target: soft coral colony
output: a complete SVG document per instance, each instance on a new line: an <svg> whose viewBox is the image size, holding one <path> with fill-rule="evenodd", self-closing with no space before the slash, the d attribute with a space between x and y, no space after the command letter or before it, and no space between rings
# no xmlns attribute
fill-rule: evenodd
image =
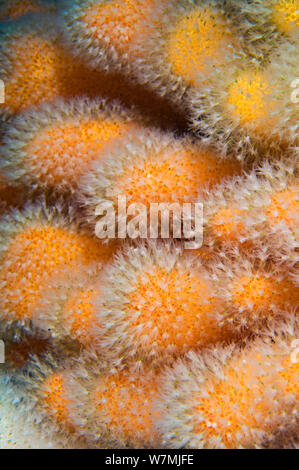
<svg viewBox="0 0 299 470"><path fill-rule="evenodd" d="M298 338L298 221L299 217L298 160L298 104L292 97L292 84L298 78L299 0L196 0L121 0L30 0L0 2L0 77L5 83L5 103L1 105L0 152L0 336L6 344L6 364L1 367L1 401L0 446L29 446L27 436L33 434L35 447L95 448L128 447L214 448L295 447L299 445L299 369L292 348ZM117 213L118 196L149 209L151 203L204 203L203 246L189 251L171 230L169 240L133 239L100 240L95 233L97 207L111 204Z"/></svg>

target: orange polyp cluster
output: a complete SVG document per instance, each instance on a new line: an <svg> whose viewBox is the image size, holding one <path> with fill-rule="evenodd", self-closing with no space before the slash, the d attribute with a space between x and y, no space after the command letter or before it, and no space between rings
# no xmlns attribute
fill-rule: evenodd
<svg viewBox="0 0 299 470"><path fill-rule="evenodd" d="M29 171L38 178L39 182L46 185L51 184L57 186L60 184L67 185L73 185L77 183L78 179L95 159L97 158L100 151L106 143L125 134L129 129L129 125L123 122L110 119L96 120L90 120L86 119L78 122L67 122L54 124L40 131L26 146L27 157L25 164Z"/></svg>
<svg viewBox="0 0 299 470"><path fill-rule="evenodd" d="M298 305L299 296L293 284L288 280L279 281L261 274L256 274L251 276L242 276L236 280L234 282L232 290L232 300L233 306L239 309L244 310L248 309L254 311L259 310L270 313L274 309L286 310L287 306Z"/></svg>
<svg viewBox="0 0 299 470"><path fill-rule="evenodd" d="M48 40L28 34L15 39L9 46L14 52L9 79L6 84L6 105L14 112L18 112L27 108L37 105L42 102L50 101L60 95L61 89L61 77L66 74L68 67L68 62L65 55L59 46Z"/></svg>
<svg viewBox="0 0 299 470"><path fill-rule="evenodd" d="M266 213L268 221L272 224L276 224L283 221L287 225L290 230L295 230L298 225L299 211L299 193L298 186L294 186L293 188L287 189L274 194L271 201L270 205L266 209Z"/></svg>
<svg viewBox="0 0 299 470"><path fill-rule="evenodd" d="M277 0L274 4L272 8L273 14L273 20L277 27L282 33L289 34L299 28L299 0Z"/></svg>
<svg viewBox="0 0 299 470"><path fill-rule="evenodd" d="M157 158L147 161L141 165L139 164L124 171L117 182L117 187L120 194L125 194L131 203L142 203L147 206L151 203L166 202L164 203L179 202L177 203L192 202L198 194L199 189L205 185L212 186L220 182L222 178L228 177L240 171L239 165L230 161L222 161L215 156L206 152L184 151L168 156L170 157L160 159L157 154Z"/></svg>
<svg viewBox="0 0 299 470"><path fill-rule="evenodd" d="M68 99L84 95L92 97L98 96L102 89L107 94L115 89L115 79L110 87L102 73L90 70L78 60L74 61L73 57L67 53L54 36L31 33L22 31L8 40L6 46L10 64L5 81L5 90L6 94L5 103L11 113L17 113L41 104L50 102L60 97Z"/></svg>
<svg viewBox="0 0 299 470"><path fill-rule="evenodd" d="M151 380L141 379L137 375L128 375L124 373L101 378L98 382L92 395L93 406L95 409L95 418L100 424L104 424L108 431L115 437L125 442L132 442L136 443L141 442L153 442L157 433L154 427L154 423L159 413L152 411L152 406L154 401L158 396L158 381L156 377L151 376Z"/></svg>
<svg viewBox="0 0 299 470"><path fill-rule="evenodd" d="M225 61L225 57L232 52L233 46L234 38L228 23L221 14L205 8L198 8L186 16L179 20L174 30L171 34L167 46L167 54L169 62L171 63L173 72L178 75L183 77L189 84L194 85L207 79L212 72L215 66L220 67Z"/></svg>
<svg viewBox="0 0 299 470"><path fill-rule="evenodd" d="M109 38L114 47L121 52L127 52L136 37L145 32L145 22L148 18L155 4L155 0L114 0L110 2L97 1L90 5L85 9L84 14L81 18L84 28L88 31L93 31L93 37Z"/></svg>
<svg viewBox="0 0 299 470"><path fill-rule="evenodd" d="M139 276L138 283L132 286L132 290L127 296L126 319L129 323L129 330L135 346L140 351L144 350L147 355L155 354L162 355L171 347L173 353L177 354L198 346L206 344L218 338L220 333L215 320L216 301L213 297L211 285L197 273L187 272L179 272L176 268L169 271L158 267L151 273L144 273Z"/></svg>
<svg viewBox="0 0 299 470"><path fill-rule="evenodd" d="M232 361L224 370L225 380L213 378L208 381L203 388L199 404L194 407L194 415L199 415L203 418L193 431L197 434L203 434L205 442L212 441L213 437L220 439L226 448L235 448L241 446L245 446L255 443L254 433L264 431L271 427L271 419L276 407L279 407L279 400L283 400L287 393L297 397L299 392L298 381L299 363L291 365L289 357L281 354L270 359L262 353L252 351L244 359L244 355ZM271 390L273 390L276 404L274 404ZM267 366L271 359L275 363Z"/></svg>
<svg viewBox="0 0 299 470"><path fill-rule="evenodd" d="M273 93L273 88L266 77L258 73L243 73L229 86L227 101L231 118L244 126L254 126L259 132L263 132L267 129L269 129L270 124L274 124L274 118L272 114L275 109L275 101Z"/></svg>
<svg viewBox="0 0 299 470"><path fill-rule="evenodd" d="M291 357L286 357L282 363L282 369L279 374L279 378L283 379L283 381L280 385L283 394L288 395L294 396L298 403L299 397L299 359L296 363Z"/></svg>
<svg viewBox="0 0 299 470"><path fill-rule="evenodd" d="M96 261L104 251L97 240L84 235L76 234L69 230L48 225L44 225L33 228L28 228L18 234L11 242L5 254L0 275L2 286L2 307L5 311L4 315L11 320L31 320L51 276L61 276L66 268L72 272L78 272L80 268Z"/></svg>
<svg viewBox="0 0 299 470"><path fill-rule="evenodd" d="M245 214L245 211L240 210L234 207L226 207L219 210L213 217L211 221L211 227L214 234L222 241L235 241L239 238L241 233L244 231L245 227L244 223L242 222L242 218Z"/></svg>
<svg viewBox="0 0 299 470"><path fill-rule="evenodd" d="M67 391L65 381L63 374L57 372L49 375L42 384L40 392L41 404L44 408L47 414L53 418L56 422L58 424L68 428L71 430L73 429L73 425L72 420L70 415L69 406L73 401L67 397Z"/></svg>
<svg viewBox="0 0 299 470"><path fill-rule="evenodd" d="M97 318L94 303L100 295L100 291L97 289L84 289L71 295L64 307L61 320L65 329L68 331L70 336L78 341L85 346L92 344L95 336L94 331L94 326L97 322Z"/></svg>
<svg viewBox="0 0 299 470"><path fill-rule="evenodd" d="M16 20L28 13L42 13L46 11L46 8L37 0L3 0L5 1L0 3L0 21Z"/></svg>

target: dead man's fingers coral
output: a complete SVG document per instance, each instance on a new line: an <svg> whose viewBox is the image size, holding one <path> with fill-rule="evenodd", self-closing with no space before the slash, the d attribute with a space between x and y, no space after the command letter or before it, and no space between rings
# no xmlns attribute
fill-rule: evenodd
<svg viewBox="0 0 299 470"><path fill-rule="evenodd" d="M59 100L51 104L44 105L39 108L19 114L7 127L3 137L4 143L1 149L2 159L0 166L8 181L16 185L26 185L27 191L42 190L51 190L60 195L66 192L73 194L81 176L86 173L94 160L98 160L99 153L103 154L105 149L114 141L128 135L141 126L141 119L132 112L127 111L115 102L111 102L101 99L90 100L86 98L67 101Z"/></svg>
<svg viewBox="0 0 299 470"><path fill-rule="evenodd" d="M223 307L223 301L217 297L216 288L211 275L199 262L198 257L184 253L182 249L158 243L151 243L128 247L116 257L112 264L108 265L105 272L104 291L102 306L98 313L98 320L102 327L102 333L99 342L99 349L104 354L126 363L142 364L147 362L160 363L170 362L176 357L192 349L204 347L217 342L226 340L233 336L232 331L228 337L225 327L220 326L219 315Z"/></svg>
<svg viewBox="0 0 299 470"><path fill-rule="evenodd" d="M298 168L296 161L281 161L272 166L266 162L246 175L238 177L217 186L211 191L205 191L200 199L204 205L204 244L211 250L218 248L223 249L237 245L243 251L253 251L257 249L266 250L271 257L279 263L287 263L291 269L295 267L298 257L299 236L298 231L299 197L299 191L297 174Z"/></svg>
<svg viewBox="0 0 299 470"><path fill-rule="evenodd" d="M232 160L221 161L218 155L200 144L194 144L188 139L177 139L171 134L153 130L149 131L140 129L133 136L128 135L117 141L113 147L109 147L109 158L104 158L100 155L98 161L94 161L89 171L81 179L79 197L82 204L86 209L87 217L91 224L95 227L97 219L96 212L97 207L111 205L117 217L122 217L122 213L119 208L119 199L124 200L132 211L146 210L149 216L151 210L154 210L152 204L181 204L194 202L201 188L205 186L213 187L217 183L241 171L241 167Z"/></svg>
<svg viewBox="0 0 299 470"><path fill-rule="evenodd" d="M207 83L216 70L220 71L224 68L230 66L241 53L238 33L224 7L223 2L209 1L194 2L188 0L176 2L172 0L166 4L162 15L156 26L152 30L148 38L139 36L136 41L137 56L136 65L136 73L140 81L154 88L160 95L166 95L176 103L182 106L186 97L191 89L199 89Z"/></svg>
<svg viewBox="0 0 299 470"><path fill-rule="evenodd" d="M258 161L265 159L272 160L276 158L280 158L281 154L295 156L298 148L298 137L297 102L292 98L293 93L292 82L298 78L299 71L296 45L285 42L271 55L271 61L263 67L252 63L241 62L235 67L228 68L221 73L215 72L208 86L200 90L190 93L189 102L191 128L201 135L205 135L208 142L214 145L223 156L234 154L239 160Z"/></svg>
<svg viewBox="0 0 299 470"><path fill-rule="evenodd" d="M298 338L298 326L290 325L275 333L271 330L263 335L263 339L258 339L241 350L237 347L215 349L204 355L191 353L187 359L179 361L165 376L161 402L158 410L162 413L157 426L163 437L164 445L171 448L179 448L183 446L189 448L260 448L264 442L273 440L274 432L287 430L291 424L298 423L299 414L298 405L298 386L299 362L294 360L292 346L294 339Z"/></svg>
<svg viewBox="0 0 299 470"><path fill-rule="evenodd" d="M80 96L98 97L101 92L107 93L114 92L118 82L116 77L112 77L112 83L101 73L91 70L79 60L73 58L65 48L61 36L61 30L55 18L49 15L42 15L38 16L30 15L25 17L16 24L7 24L1 31L0 66L0 75L5 85L5 104L1 108L2 113L13 115L21 111L25 111L45 103L50 103L60 98L68 99Z"/></svg>
<svg viewBox="0 0 299 470"><path fill-rule="evenodd" d="M66 44L74 54L79 56L95 69L114 70L130 66L130 56L134 54L134 46L137 38L149 35L149 29L158 19L164 3L168 0L141 0L83 0L76 0L68 4L62 14Z"/></svg>
<svg viewBox="0 0 299 470"><path fill-rule="evenodd" d="M225 307L219 313L219 322L236 332L258 333L261 327L270 322L277 321L287 318L290 312L297 312L299 305L299 292L295 285L294 279L290 276L287 268L276 266L270 263L265 253L261 250L255 252L253 256L249 257L242 255L236 251L220 257L210 264L209 268L213 274L215 280L217 279L216 295L221 298Z"/></svg>
<svg viewBox="0 0 299 470"><path fill-rule="evenodd" d="M48 294L52 287L58 290L59 282L62 287L68 279L80 274L83 267L91 273L95 272L100 268L100 263L108 260L111 253L111 248L107 248L97 239L84 232L78 225L71 210L66 215L60 206L48 208L44 203L39 203L29 204L21 211L16 210L6 215L2 216L0 224L1 250L0 256L1 260L0 272L1 286L1 322L3 326L8 328L14 325L16 335L24 329L31 330L34 326L34 320L38 318L39 309L44 296ZM43 320L47 325L47 318ZM50 325L45 327L46 332Z"/></svg>
<svg viewBox="0 0 299 470"><path fill-rule="evenodd" d="M79 373L73 375L72 389L74 393L74 419L78 424L82 434L88 436L89 442L97 446L121 447L138 448L154 448L160 444L160 437L155 427L155 423L158 417L158 413L153 407L159 396L159 388L161 384L161 370L148 367L139 370L134 368L128 369L116 370L88 364L88 367L83 367Z"/></svg>

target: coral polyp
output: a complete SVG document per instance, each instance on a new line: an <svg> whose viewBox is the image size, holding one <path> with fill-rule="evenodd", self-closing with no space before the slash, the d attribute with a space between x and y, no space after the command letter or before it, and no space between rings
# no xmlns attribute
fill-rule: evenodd
<svg viewBox="0 0 299 470"><path fill-rule="evenodd" d="M291 423L295 424L298 419L298 362L293 362L290 356L291 344L298 334L298 328L290 325L273 338L274 332L270 330L263 340L259 339L242 350L235 348L216 350L201 357L193 353L188 358L177 363L173 370L169 370L164 380L164 398L159 408L162 414L159 425L159 429L163 436L165 445L178 448L183 446L190 448L253 448L262 446L264 441L273 441L273 433L278 426L283 433Z"/></svg>
<svg viewBox="0 0 299 470"><path fill-rule="evenodd" d="M273 90L267 79L260 74L254 74L246 73L236 78L235 82L231 84L228 90L227 103L228 109L234 120L245 127L253 124L253 122L258 133L264 131L263 126L264 122L267 121L268 115L272 113L275 108L275 102L273 98Z"/></svg>
<svg viewBox="0 0 299 470"><path fill-rule="evenodd" d="M2 289L1 305L2 313L2 322L4 319L7 325L14 323L16 328L30 328L43 298L44 291L52 281L55 286L59 281L63 284L64 270L66 276L80 272L81 267L89 267L95 270L103 252L103 260L106 255L104 247L100 248L100 242L84 232L77 231L77 226L71 215L65 217L59 208L53 208L48 209L43 204L27 206L22 212L16 211L1 218L1 267L0 274Z"/></svg>
<svg viewBox="0 0 299 470"><path fill-rule="evenodd" d="M217 319L222 307L221 302L217 297L215 286L210 275L200 264L197 257L182 254L179 250L171 250L165 245L153 245L130 248L123 255L119 254L107 271L103 306L99 311L99 321L103 328L103 337L100 343L103 350L126 362L131 361L144 362L171 361L175 357L195 348L203 347L221 340L225 339L225 330L222 331Z"/></svg>
<svg viewBox="0 0 299 470"><path fill-rule="evenodd" d="M226 287L230 305L228 317L232 319L241 326L249 328L254 324L255 330L263 321L268 320L275 316L283 318L291 308L295 310L299 304L299 298L297 290L295 286L290 280L283 276L277 276L273 273L261 270L251 271L241 268L234 276L230 283L226 278Z"/></svg>
<svg viewBox="0 0 299 470"><path fill-rule="evenodd" d="M277 261L286 263L293 268L298 260L298 229L297 224L299 208L298 203L298 164L294 161L280 161L271 167L266 162L255 171L250 172L247 176L237 177L232 181L220 185L213 191L205 192L202 197L205 202L204 243L211 248L238 245L240 249L257 248L267 251Z"/></svg>
<svg viewBox="0 0 299 470"><path fill-rule="evenodd" d="M21 114L14 119L6 130L4 139L5 143L2 149L3 159L1 165L8 180L13 184L25 184L30 190L39 189L51 189L57 192L74 192L81 176L87 172L93 161L98 159L101 152L115 140L133 132L138 128L137 117L134 121L133 114L127 112L119 105L115 103L110 104L104 100L94 100L83 99L65 102L61 100L51 105L45 105L37 110Z"/></svg>
<svg viewBox="0 0 299 470"><path fill-rule="evenodd" d="M222 63L227 55L231 54L235 40L228 21L221 13L219 14L214 10L207 7L201 8L194 8L190 13L178 18L176 23L169 35L169 38L165 46L167 53L167 57L172 69L173 73L182 78L187 83L195 86L208 79L209 76L215 67L221 67Z"/></svg>
<svg viewBox="0 0 299 470"><path fill-rule="evenodd" d="M263 67L252 62L240 61L239 65L225 70L225 73L215 73L209 85L201 90L194 90L189 97L191 120L191 127L197 132L205 134L223 156L234 154L239 160L259 161L263 158L267 159L280 158L281 154L295 156L298 143L296 112L296 102L292 97L291 83L298 77L298 64L295 44L289 43L284 43L272 53L270 62Z"/></svg>
<svg viewBox="0 0 299 470"><path fill-rule="evenodd" d="M160 437L155 427L158 414L154 408L155 403L159 396L161 371L153 368L146 368L142 370L128 369L113 370L114 367L89 365L91 363L83 363L78 371L71 384L75 399L73 414L74 418L80 427L81 432L86 434L93 445L105 444L110 446L137 448L143 447L147 448L159 445Z"/></svg>
<svg viewBox="0 0 299 470"><path fill-rule="evenodd" d="M126 0L122 1L116 0L88 0L80 1L76 0L63 12L63 18L65 26L65 35L66 43L75 55L83 56L85 61L94 68L99 69L118 69L129 64L130 60L130 54L135 54L132 46L138 37L146 35L147 31L151 24L151 21L155 21L156 10L159 12L162 3L155 0L148 0L144 1L136 0Z"/></svg>
<svg viewBox="0 0 299 470"><path fill-rule="evenodd" d="M242 54L238 32L231 20L222 2L211 1L207 2L194 2L187 0L179 2L170 1L165 4L159 19L154 22L154 27L150 31L149 38L141 36L136 39L136 64L134 72L137 76L139 81L155 89L159 94L168 96L178 106L185 108L185 99L191 90L200 88L209 82L210 76L226 67L230 67L241 53Z"/></svg>
<svg viewBox="0 0 299 470"><path fill-rule="evenodd" d="M207 186L212 187L222 180L230 177L241 171L241 167L231 160L221 161L212 151L200 144L194 144L190 139L175 139L172 134L163 134L157 131L142 129L131 136L128 135L116 142L115 146L109 149L109 158L100 157L98 161L95 161L90 170L82 178L80 185L81 195L80 199L87 210L89 220L95 223L95 215L96 207L105 204L111 203L117 212L119 196L125 198L128 204L142 204L149 210L152 203L191 203L195 201L200 189Z"/></svg>
<svg viewBox="0 0 299 470"><path fill-rule="evenodd" d="M0 443L0 448L41 447L112 449L104 464L141 464L139 457L123 457L121 449L160 448L295 448L299 446L298 373L299 244L298 129L299 77L298 59L299 29L297 0L0 0ZM168 455L164 452L150 455L150 463L190 464L191 455Z"/></svg>

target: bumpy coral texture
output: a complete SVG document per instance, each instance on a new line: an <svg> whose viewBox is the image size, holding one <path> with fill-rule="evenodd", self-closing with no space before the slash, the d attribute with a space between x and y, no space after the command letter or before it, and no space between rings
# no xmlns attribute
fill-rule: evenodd
<svg viewBox="0 0 299 470"><path fill-rule="evenodd" d="M58 279L62 285L69 277L79 273L82 268L100 261L102 253L104 260L107 255L98 240L93 238L88 234L81 233L76 230L76 224L70 218L66 218L56 210L51 209L47 214L45 207L31 206L22 212L15 214L14 218L10 216L4 216L1 222L1 269L0 273L2 286L2 296L1 303L3 315L7 322L17 322L20 326L34 320L39 309L45 291L51 285L57 287Z"/></svg>
<svg viewBox="0 0 299 470"><path fill-rule="evenodd" d="M99 153L110 146L112 142L134 131L141 124L128 113L118 104L111 105L104 100L92 100L82 99L68 102L62 101L55 102L52 106L47 105L34 111L21 114L8 126L5 137L5 144L3 148L3 172L12 184L24 183L30 190L35 188L42 189L53 189L60 193L65 191L74 192L80 178L98 158ZM31 132L27 132L30 125Z"/></svg>
<svg viewBox="0 0 299 470"><path fill-rule="evenodd" d="M298 417L298 362L292 361L289 353L291 344L297 332L287 333L287 338L278 336L272 344L264 344L260 339L242 351L215 351L214 356L203 358L194 354L190 355L190 359L177 364L173 371L168 371L168 380L164 389L164 409L160 427L168 444L179 448L182 443L188 447L211 448L252 448L260 446L264 440L272 438L273 431L278 426L282 429L288 426L288 422L295 422Z"/></svg>
<svg viewBox="0 0 299 470"><path fill-rule="evenodd" d="M98 205L110 203L118 210L118 203L119 197L125 198L128 204L142 204L149 209L151 203L190 203L195 201L200 189L207 186L211 188L221 181L241 171L241 167L231 160L221 161L216 153L200 145L198 146L187 139L176 139L172 136L155 131L140 130L131 137L127 136L117 142L115 146L109 149L109 158L101 156L92 166L89 172L83 176L80 184L82 204L86 205L91 221L95 222L95 210Z"/></svg>
<svg viewBox="0 0 299 470"><path fill-rule="evenodd" d="M121 358L124 362L130 362L132 354L139 362L153 362L170 361L191 349L203 347L226 338L227 332L218 321L218 316L222 309L222 299L217 295L214 283L210 275L198 262L196 257L185 255L181 252L172 252L164 246L141 246L136 249L131 248L108 268L103 304L103 308L99 310L99 322L104 325L103 338L100 343L104 353L116 354L117 361Z"/></svg>
<svg viewBox="0 0 299 470"><path fill-rule="evenodd" d="M0 372L0 448L135 448L299 448L298 268L299 264L298 225L299 214L298 165L298 47L299 41L298 0L13 0L0 2L0 76L4 86L5 103L0 103L0 340L5 341L5 361ZM202 238L197 202L203 205L203 246L190 250L190 240Z"/></svg>

